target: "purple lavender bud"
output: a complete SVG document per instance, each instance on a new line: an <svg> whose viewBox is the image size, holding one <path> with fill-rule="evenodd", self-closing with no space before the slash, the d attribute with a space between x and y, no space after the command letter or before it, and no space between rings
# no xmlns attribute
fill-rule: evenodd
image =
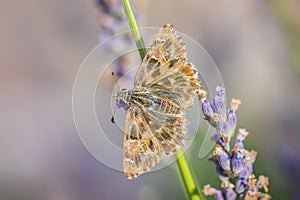
<svg viewBox="0 0 300 200"><path fill-rule="evenodd" d="M227 197L224 199L229 200L235 200L237 196L237 195L233 189L226 189L225 193L225 197Z"/></svg>
<svg viewBox="0 0 300 200"><path fill-rule="evenodd" d="M224 102L225 100L225 88L221 87L222 86L217 86L216 89L216 97L217 97L222 101Z"/></svg>
<svg viewBox="0 0 300 200"><path fill-rule="evenodd" d="M202 104L202 110L204 115L208 121L210 121L213 115L213 110L211 106L211 105L207 99L205 99Z"/></svg>
<svg viewBox="0 0 300 200"><path fill-rule="evenodd" d="M237 119L235 112L231 109L230 109L228 113L227 120L229 133L230 137L234 132L236 127Z"/></svg>
<svg viewBox="0 0 300 200"><path fill-rule="evenodd" d="M253 168L252 164L248 164L250 165L247 165L240 171L239 176L241 178L248 178L253 172Z"/></svg>
<svg viewBox="0 0 300 200"><path fill-rule="evenodd" d="M237 150L237 151L232 159L231 164L232 162L232 170L234 174L239 174L244 167L245 166L243 153L239 150Z"/></svg>
<svg viewBox="0 0 300 200"><path fill-rule="evenodd" d="M216 169L215 167L218 176L221 181L229 180L228 179L228 175L220 165L219 163L216 155L211 155L209 158L209 160L215 163L216 167Z"/></svg>
<svg viewBox="0 0 300 200"><path fill-rule="evenodd" d="M242 141L238 139L234 141L232 146L232 150L234 150L235 148L235 150L239 149L240 150L244 150L244 145Z"/></svg>
<svg viewBox="0 0 300 200"><path fill-rule="evenodd" d="M227 176L223 168L219 163L220 162L215 162L216 166L216 171L218 175L226 177L224 176Z"/></svg>
<svg viewBox="0 0 300 200"><path fill-rule="evenodd" d="M218 123L217 122L216 129L218 134L221 135L228 136L229 132L228 134L228 126L227 122L223 121L222 121Z"/></svg>
<svg viewBox="0 0 300 200"><path fill-rule="evenodd" d="M216 163L216 170L219 180L224 181L229 179L227 178L229 178L227 174L224 170L220 165L219 163Z"/></svg>
<svg viewBox="0 0 300 200"><path fill-rule="evenodd" d="M225 119L226 115L225 97L225 89L221 87L218 86L216 89L216 95L212 102L212 107L215 112L216 113L220 115Z"/></svg>
<svg viewBox="0 0 300 200"><path fill-rule="evenodd" d="M224 198L223 194L221 190L217 189L214 197L215 197L215 200L224 200Z"/></svg>
<svg viewBox="0 0 300 200"><path fill-rule="evenodd" d="M230 169L230 159L228 153L223 150L224 149L219 148L215 150L218 152L216 152L218 155L218 162L223 169L225 171L229 171Z"/></svg>
<svg viewBox="0 0 300 200"><path fill-rule="evenodd" d="M232 158L236 153L238 152L236 151L245 152L244 147L244 146L241 140L237 139L233 142L233 145L232 145L230 154Z"/></svg>
<svg viewBox="0 0 300 200"><path fill-rule="evenodd" d="M224 148L226 147L226 144L222 139L219 134L215 133L217 134L215 134L212 136L212 140L216 142L218 144Z"/></svg>
<svg viewBox="0 0 300 200"><path fill-rule="evenodd" d="M218 144L225 148L226 147L226 143L222 140L223 139L219 137L217 141L216 140L217 144Z"/></svg>
<svg viewBox="0 0 300 200"><path fill-rule="evenodd" d="M235 190L238 194L239 194L244 192L246 188L247 184L247 179L243 177L241 177L236 181Z"/></svg>

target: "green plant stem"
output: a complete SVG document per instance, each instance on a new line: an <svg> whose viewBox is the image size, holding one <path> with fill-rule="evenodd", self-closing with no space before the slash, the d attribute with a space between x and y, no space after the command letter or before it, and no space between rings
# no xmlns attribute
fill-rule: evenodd
<svg viewBox="0 0 300 200"><path fill-rule="evenodd" d="M300 42L299 38L300 32L300 23L298 19L297 13L297 9L295 9L296 3L296 1L276 0L277 1L270 0L269 3L275 16L276 16L279 21L284 33L285 33L287 38L289 50L290 58L292 62L292 63L298 71L300 74Z"/></svg>
<svg viewBox="0 0 300 200"><path fill-rule="evenodd" d="M199 200L201 199L196 185L192 175L192 173L189 166L183 151L181 148L177 150L176 155L177 159L177 163L184 181L188 193L191 200Z"/></svg>
<svg viewBox="0 0 300 200"><path fill-rule="evenodd" d="M129 21L130 28L134 39L140 55L142 59L145 57L146 53L146 51L143 39L140 32L138 25L133 12L132 7L129 0L122 0L123 6L127 17Z"/></svg>
<svg viewBox="0 0 300 200"><path fill-rule="evenodd" d="M191 200L201 200L198 189L196 185L189 166L183 151L181 148L176 151L177 163L179 168L189 196ZM137 23L129 0L122 0L123 6L126 14L129 21L130 28L132 32L133 36L134 39L140 55L142 59L146 56L146 51L144 43Z"/></svg>

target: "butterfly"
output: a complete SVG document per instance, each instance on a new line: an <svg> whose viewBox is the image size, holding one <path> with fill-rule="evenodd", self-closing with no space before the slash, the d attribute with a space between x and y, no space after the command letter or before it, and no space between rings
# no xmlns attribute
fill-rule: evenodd
<svg viewBox="0 0 300 200"><path fill-rule="evenodd" d="M158 32L151 46L147 49L147 53L137 70L134 81L134 88L117 90L114 95L118 108L124 108L126 112L124 127L123 160L124 173L127 179L134 179L158 164L163 155L168 155L176 151L179 146L183 146L188 137L186 136L188 121L185 116L185 111L193 105L193 99L197 94L201 88L197 70L187 61L186 54L185 45L181 37L175 31L172 25L166 24Z"/></svg>

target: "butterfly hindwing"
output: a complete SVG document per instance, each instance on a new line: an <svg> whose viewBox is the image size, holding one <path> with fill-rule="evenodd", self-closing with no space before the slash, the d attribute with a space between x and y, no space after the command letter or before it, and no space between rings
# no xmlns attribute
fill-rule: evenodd
<svg viewBox="0 0 300 200"><path fill-rule="evenodd" d="M186 127L188 123L183 113L178 114L174 115L169 115L166 119L166 117L160 114L158 114L154 111L150 111L146 114L146 120L147 118L151 122L150 126L153 131L155 136L158 140L163 153L165 154L169 154L174 152L178 146L183 146L185 141L189 138L186 135L187 129Z"/></svg>
<svg viewBox="0 0 300 200"><path fill-rule="evenodd" d="M158 163L161 157L162 153L160 147L159 141L154 136L148 124L142 115L138 112L138 108L134 107L130 107L127 111L125 119L124 132L123 161L125 176L129 179L135 178L140 174L148 170Z"/></svg>
<svg viewBox="0 0 300 200"><path fill-rule="evenodd" d="M133 89L131 95L132 103L138 107L146 122L150 129L154 135L158 140L161 147L163 153L168 154L172 153L179 146L184 146L184 141L188 139L186 135L187 130L186 125L188 124L181 107L181 104L178 99L176 94L162 87L154 87L150 89L145 89L141 88L137 90Z"/></svg>

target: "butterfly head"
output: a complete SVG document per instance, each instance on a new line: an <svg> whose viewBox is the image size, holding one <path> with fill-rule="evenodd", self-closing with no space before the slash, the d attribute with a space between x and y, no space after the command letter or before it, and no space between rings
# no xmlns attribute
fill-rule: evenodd
<svg viewBox="0 0 300 200"><path fill-rule="evenodd" d="M114 96L113 96L116 101L116 104L118 108L124 108L126 111L129 107L129 102L130 96L129 94L130 90L126 89L122 89L120 90L116 90Z"/></svg>

